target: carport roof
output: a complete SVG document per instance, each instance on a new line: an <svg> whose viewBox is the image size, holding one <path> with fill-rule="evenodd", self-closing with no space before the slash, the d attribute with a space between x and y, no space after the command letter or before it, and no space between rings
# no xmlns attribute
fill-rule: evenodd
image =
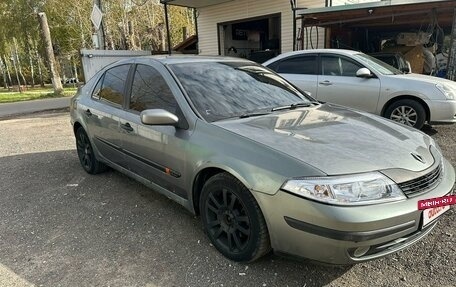
<svg viewBox="0 0 456 287"><path fill-rule="evenodd" d="M387 0L376 2L319 8L307 9L298 11L297 15L304 18L306 26L314 26L326 27L334 25L338 25L348 28L354 27L376 29L391 29L399 26L402 28L414 28L419 27L426 29L434 14L436 16L437 24L442 27L451 27L456 6L456 1L452 0L405 0L399 1Z"/></svg>
<svg viewBox="0 0 456 287"><path fill-rule="evenodd" d="M174 5L187 7L196 8L206 7L207 6L219 4L226 2L232 1L234 0L161 0L160 2L164 4Z"/></svg>

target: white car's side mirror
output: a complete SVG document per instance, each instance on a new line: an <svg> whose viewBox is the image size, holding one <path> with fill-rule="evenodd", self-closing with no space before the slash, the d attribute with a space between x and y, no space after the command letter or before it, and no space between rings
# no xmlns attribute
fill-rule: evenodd
<svg viewBox="0 0 456 287"><path fill-rule="evenodd" d="M356 73L356 75L357 77L368 78L372 77L372 74L370 70L366 68L360 68Z"/></svg>

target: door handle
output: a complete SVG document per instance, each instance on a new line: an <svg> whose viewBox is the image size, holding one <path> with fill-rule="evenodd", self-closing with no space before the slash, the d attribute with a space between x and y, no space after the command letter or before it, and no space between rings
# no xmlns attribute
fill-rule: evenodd
<svg viewBox="0 0 456 287"><path fill-rule="evenodd" d="M122 129L126 130L128 132L132 132L134 130L128 122L124 124L122 124L120 125Z"/></svg>
<svg viewBox="0 0 456 287"><path fill-rule="evenodd" d="M332 82L328 81L330 80L326 80L318 83L321 85L327 86L332 85Z"/></svg>
<svg viewBox="0 0 456 287"><path fill-rule="evenodd" d="M91 109L87 109L84 113L88 116L89 116L89 117L93 115L90 110Z"/></svg>

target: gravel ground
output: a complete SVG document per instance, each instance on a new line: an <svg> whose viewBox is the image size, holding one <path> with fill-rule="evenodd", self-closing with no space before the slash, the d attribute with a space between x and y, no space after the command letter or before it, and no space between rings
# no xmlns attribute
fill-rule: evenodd
<svg viewBox="0 0 456 287"><path fill-rule="evenodd" d="M412 247L382 259L349 267L319 266L276 256L271 254L252 264L238 264L225 259L212 247L201 229L199 220L175 203L115 171L111 171L95 176L87 175L78 164L68 113L48 113L0 120L0 286L172 286L456 286L456 213L453 207L428 237ZM439 143L446 157L456 166L456 125L425 129Z"/></svg>

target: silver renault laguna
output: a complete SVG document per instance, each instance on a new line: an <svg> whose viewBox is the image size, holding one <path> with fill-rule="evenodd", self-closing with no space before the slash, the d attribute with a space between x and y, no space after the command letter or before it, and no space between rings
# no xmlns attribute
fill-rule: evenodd
<svg viewBox="0 0 456 287"><path fill-rule="evenodd" d="M436 225L439 217L450 208L418 210L418 201L447 195L452 192L456 174L432 138L416 130L380 117L330 104L321 104L300 91L270 70L252 62L233 58L182 56L159 56L123 60L105 68L80 89L71 102L71 116L79 159L86 172L95 174L105 170L108 166L128 175L181 204L191 212L200 215L204 229L215 248L228 258L235 261L254 261L271 250L334 264L350 264L382 257L411 245L428 234Z"/></svg>

